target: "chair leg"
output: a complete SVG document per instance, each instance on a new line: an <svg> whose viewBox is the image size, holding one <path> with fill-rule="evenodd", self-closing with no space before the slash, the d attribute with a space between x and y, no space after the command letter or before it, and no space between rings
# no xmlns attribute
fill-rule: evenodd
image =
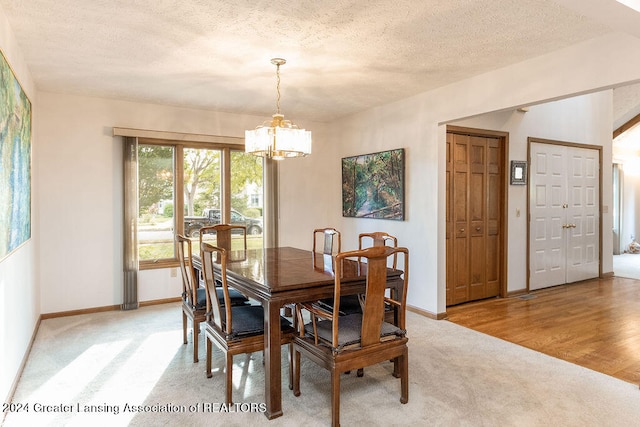
<svg viewBox="0 0 640 427"><path fill-rule="evenodd" d="M188 343L187 334L187 317L185 312L183 311L182 310L183 336L183 343L186 344Z"/></svg>
<svg viewBox="0 0 640 427"><path fill-rule="evenodd" d="M293 344L291 343L290 342L288 347L289 353L289 389L293 391Z"/></svg>
<svg viewBox="0 0 640 427"><path fill-rule="evenodd" d="M401 373L400 369L399 362L398 358L390 360L393 364L393 374L392 372L393 377L397 378L401 378Z"/></svg>
<svg viewBox="0 0 640 427"><path fill-rule="evenodd" d="M211 378L212 376L212 371L211 373L212 365L212 343L211 341L208 337L205 339L206 343L206 374L207 378Z"/></svg>
<svg viewBox="0 0 640 427"><path fill-rule="evenodd" d="M292 359L293 363L293 392L294 396L300 396L300 366L301 358L300 353L293 346L293 355Z"/></svg>
<svg viewBox="0 0 640 427"><path fill-rule="evenodd" d="M397 359L399 359L401 383L401 395L400 402L405 405L408 401L409 393L408 368L408 351L404 351L406 352L402 356Z"/></svg>
<svg viewBox="0 0 640 427"><path fill-rule="evenodd" d="M331 384L332 390L331 394L332 408L332 427L338 427L340 424L339 418L340 420L340 374L339 370L334 369L331 373Z"/></svg>
<svg viewBox="0 0 640 427"><path fill-rule="evenodd" d="M197 322L194 318L193 325L193 335L194 351L193 362L196 363L199 361L198 356L199 330L199 322Z"/></svg>
<svg viewBox="0 0 640 427"><path fill-rule="evenodd" d="M232 381L233 361L233 355L227 352L226 355L226 403L231 406L232 402L232 393L233 385Z"/></svg>

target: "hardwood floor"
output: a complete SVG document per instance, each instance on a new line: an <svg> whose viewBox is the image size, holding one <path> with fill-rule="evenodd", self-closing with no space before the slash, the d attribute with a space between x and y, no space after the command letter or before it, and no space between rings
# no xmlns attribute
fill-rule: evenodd
<svg viewBox="0 0 640 427"><path fill-rule="evenodd" d="M606 279L592 280L535 291L520 297L496 298L447 308L448 320L452 322L505 340L635 384L640 384L640 280L614 277Z"/></svg>

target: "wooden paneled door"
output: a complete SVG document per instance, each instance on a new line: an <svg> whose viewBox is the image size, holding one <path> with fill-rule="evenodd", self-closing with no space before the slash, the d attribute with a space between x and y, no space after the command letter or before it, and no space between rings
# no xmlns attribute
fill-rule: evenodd
<svg viewBox="0 0 640 427"><path fill-rule="evenodd" d="M502 284L503 243L502 238L502 217L503 205L505 137L486 135L448 129L447 136L447 206L446 243L447 261L446 302L447 306L496 296L500 295Z"/></svg>

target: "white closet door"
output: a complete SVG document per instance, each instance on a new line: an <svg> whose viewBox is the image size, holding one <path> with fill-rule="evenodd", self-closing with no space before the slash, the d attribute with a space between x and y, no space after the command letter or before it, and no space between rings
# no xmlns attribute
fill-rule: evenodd
<svg viewBox="0 0 640 427"><path fill-rule="evenodd" d="M567 218L571 228L568 228L567 277L567 283L583 280L599 276L599 154L597 150L567 147L570 153L568 173L568 205Z"/></svg>
<svg viewBox="0 0 640 427"><path fill-rule="evenodd" d="M565 201L566 163L564 147L556 145L532 143L531 148L530 183L530 275L529 289L533 290L564 283L566 279L566 242L564 237L565 231L563 227L565 214Z"/></svg>
<svg viewBox="0 0 640 427"><path fill-rule="evenodd" d="M530 201L530 274L529 289L533 290L595 277L599 276L599 154L597 150L539 143L531 143Z"/></svg>

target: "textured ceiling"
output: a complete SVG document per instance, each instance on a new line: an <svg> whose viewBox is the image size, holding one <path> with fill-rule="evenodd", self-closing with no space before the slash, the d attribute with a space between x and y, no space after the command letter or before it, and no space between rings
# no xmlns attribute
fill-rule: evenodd
<svg viewBox="0 0 640 427"><path fill-rule="evenodd" d="M614 96L614 106L613 115L614 119L613 128L614 130L620 127L640 113L640 83L636 84L615 88L613 92Z"/></svg>
<svg viewBox="0 0 640 427"><path fill-rule="evenodd" d="M571 45L612 30L606 22L583 15L581 8L587 2L543 0L380 0L376 1L322 0L226 0L137 1L125 0L0 0L3 9L39 90L88 95L268 116L275 112L275 69L269 59L280 56L288 60L281 70L281 111L290 119L302 118L325 121L374 107ZM594 0L590 3L601 3L612 0Z"/></svg>

